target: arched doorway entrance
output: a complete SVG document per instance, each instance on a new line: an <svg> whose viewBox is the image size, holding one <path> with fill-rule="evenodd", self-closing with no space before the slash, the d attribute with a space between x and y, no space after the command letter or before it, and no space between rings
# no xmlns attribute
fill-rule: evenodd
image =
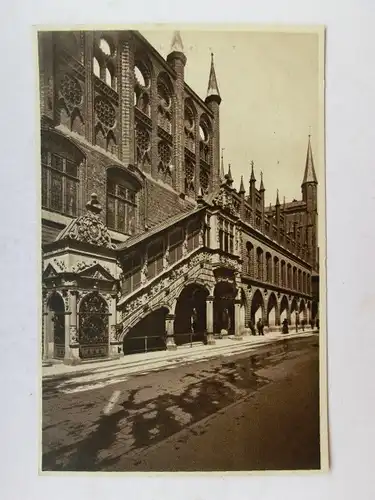
<svg viewBox="0 0 375 500"><path fill-rule="evenodd" d="M206 299L209 293L205 287L199 284L193 283L186 286L181 292L176 304L174 327L174 336L176 345L180 345L186 343L194 341L204 341L206 330Z"/></svg>
<svg viewBox="0 0 375 500"><path fill-rule="evenodd" d="M49 339L53 340L53 358L63 359L65 355L65 307L63 299L59 293L53 293L50 298L48 302L49 315L50 319L49 324L49 331L47 334Z"/></svg>
<svg viewBox="0 0 375 500"><path fill-rule="evenodd" d="M260 318L263 322L264 314L264 300L262 295L260 291L258 290L257 289L253 296L251 306L251 321L252 321L255 326L257 322Z"/></svg>
<svg viewBox="0 0 375 500"><path fill-rule="evenodd" d="M223 333L234 334L235 321L234 316L234 301L236 294L236 289L233 283L225 281L220 281L215 285L214 294L214 331L218 333Z"/></svg>
<svg viewBox="0 0 375 500"><path fill-rule="evenodd" d="M271 293L268 300L267 309L267 320L268 326L270 330L275 330L277 323L277 301L276 297L274 293Z"/></svg>
<svg viewBox="0 0 375 500"><path fill-rule="evenodd" d="M162 307L149 313L128 331L123 340L123 349L124 355L137 353L162 350L166 350L166 316L169 312L166 307Z"/></svg>
<svg viewBox="0 0 375 500"><path fill-rule="evenodd" d="M284 295L280 303L280 322L282 326L284 320L287 319L289 325L290 320L289 315L289 306L287 297Z"/></svg>
<svg viewBox="0 0 375 500"><path fill-rule="evenodd" d="M109 313L107 303L103 297L97 293L91 293L82 299L79 309L79 354L82 359L88 359L104 357L108 356L109 344Z"/></svg>

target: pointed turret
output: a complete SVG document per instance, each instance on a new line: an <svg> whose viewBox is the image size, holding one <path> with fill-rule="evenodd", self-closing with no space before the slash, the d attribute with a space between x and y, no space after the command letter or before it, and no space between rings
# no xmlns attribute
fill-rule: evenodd
<svg viewBox="0 0 375 500"><path fill-rule="evenodd" d="M241 174L241 180L240 184L239 193L241 195L245 194L244 182L243 181L243 177Z"/></svg>
<svg viewBox="0 0 375 500"><path fill-rule="evenodd" d="M221 100L215 71L214 62L214 56L212 52L211 54L211 65L208 85L207 92L207 96L205 101L207 104L211 101L213 100L219 103L220 105Z"/></svg>
<svg viewBox="0 0 375 500"><path fill-rule="evenodd" d="M259 191L262 192L266 191L265 190L263 180L263 172L261 172L261 178Z"/></svg>
<svg viewBox="0 0 375 500"><path fill-rule="evenodd" d="M170 52L167 57L167 62L173 66L174 68L176 59L178 59L182 61L184 67L186 63L186 57L184 53L184 49L180 31L174 31L171 44L171 48Z"/></svg>
<svg viewBox="0 0 375 500"><path fill-rule="evenodd" d="M278 206L280 206L279 195L279 190L277 189L276 204L275 203L276 208Z"/></svg>
<svg viewBox="0 0 375 500"><path fill-rule="evenodd" d="M311 136L309 135L307 152L305 170L302 185L309 183L313 183L318 184L314 166L312 150L311 145Z"/></svg>
<svg viewBox="0 0 375 500"><path fill-rule="evenodd" d="M233 181L231 170L231 164L228 164L228 172L225 177L226 177L227 184L232 187Z"/></svg>
<svg viewBox="0 0 375 500"><path fill-rule="evenodd" d="M180 52L184 53L184 48L181 36L180 31L174 31L171 44L171 52Z"/></svg>
<svg viewBox="0 0 375 500"><path fill-rule="evenodd" d="M256 182L256 179L254 173L254 163L255 162L251 161L251 170L250 183L255 182Z"/></svg>

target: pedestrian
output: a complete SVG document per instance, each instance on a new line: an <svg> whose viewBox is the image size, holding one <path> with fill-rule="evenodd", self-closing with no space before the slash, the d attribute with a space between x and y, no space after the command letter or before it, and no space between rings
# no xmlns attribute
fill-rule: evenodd
<svg viewBox="0 0 375 500"><path fill-rule="evenodd" d="M251 331L251 333L252 335L256 335L256 331L253 321L250 319L248 323L248 327Z"/></svg>
<svg viewBox="0 0 375 500"><path fill-rule="evenodd" d="M305 329L305 319L302 319L301 325L302 327L302 331L306 330Z"/></svg>
<svg viewBox="0 0 375 500"><path fill-rule="evenodd" d="M287 318L284 318L283 322L282 323L282 333L285 334L289 333L288 322Z"/></svg>
<svg viewBox="0 0 375 500"><path fill-rule="evenodd" d="M299 317L296 313L295 326L296 332L298 332L299 321Z"/></svg>
<svg viewBox="0 0 375 500"><path fill-rule="evenodd" d="M316 321L316 327L319 332L319 318L317 318Z"/></svg>
<svg viewBox="0 0 375 500"><path fill-rule="evenodd" d="M258 335L264 335L264 328L263 323L261 318L259 318L257 323Z"/></svg>

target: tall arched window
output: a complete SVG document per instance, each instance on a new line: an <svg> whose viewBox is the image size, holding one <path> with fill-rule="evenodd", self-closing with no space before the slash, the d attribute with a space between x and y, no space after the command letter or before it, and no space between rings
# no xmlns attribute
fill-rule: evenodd
<svg viewBox="0 0 375 500"><path fill-rule="evenodd" d="M115 56L115 49L112 42L103 37L96 41L94 49L93 68L93 74L103 81L109 86L116 90L116 75L115 69L116 65Z"/></svg>
<svg viewBox="0 0 375 500"><path fill-rule="evenodd" d="M193 104L190 100L185 101L184 121L185 143L185 148L186 148L193 153L195 153L195 129L196 111Z"/></svg>
<svg viewBox="0 0 375 500"><path fill-rule="evenodd" d="M295 267L293 267L293 289L296 290L297 290L297 268Z"/></svg>
<svg viewBox="0 0 375 500"><path fill-rule="evenodd" d="M172 134L172 105L173 87L171 83L170 78L164 73L158 76L157 84L158 106L158 125L169 134Z"/></svg>
<svg viewBox="0 0 375 500"><path fill-rule="evenodd" d="M137 192L139 186L126 177L122 171L114 167L107 170L107 227L121 233L130 235L135 234L137 222Z"/></svg>
<svg viewBox="0 0 375 500"><path fill-rule="evenodd" d="M292 287L293 289L292 274L292 267L290 263L288 263L287 266L287 287L291 289Z"/></svg>
<svg viewBox="0 0 375 500"><path fill-rule="evenodd" d="M151 116L150 96L151 76L149 65L138 59L136 59L134 70L134 104L140 111L148 116Z"/></svg>
<svg viewBox="0 0 375 500"><path fill-rule="evenodd" d="M298 291L301 292L302 292L302 272L299 268L298 273Z"/></svg>
<svg viewBox="0 0 375 500"><path fill-rule="evenodd" d="M257 279L259 280L263 280L263 251L259 246L257 249Z"/></svg>
<svg viewBox="0 0 375 500"><path fill-rule="evenodd" d="M246 259L247 263L247 267L246 271L248 275L253 276L254 274L254 247L251 242L247 242L246 247L247 254Z"/></svg>
<svg viewBox="0 0 375 500"><path fill-rule="evenodd" d="M41 160L42 166L42 207L47 209L65 214L71 216L78 216L79 175L79 169L80 165L84 160L84 156L78 148L73 143L61 136L52 134L46 134L42 136Z"/></svg>
<svg viewBox="0 0 375 500"><path fill-rule="evenodd" d="M286 264L284 260L282 260L281 263L281 286L286 286Z"/></svg>
<svg viewBox="0 0 375 500"><path fill-rule="evenodd" d="M268 251L266 254L266 281L270 283L272 280L272 260L271 255Z"/></svg>
<svg viewBox="0 0 375 500"><path fill-rule="evenodd" d="M273 276L274 284L278 286L279 284L279 261L278 257L275 256L274 259L274 271Z"/></svg>

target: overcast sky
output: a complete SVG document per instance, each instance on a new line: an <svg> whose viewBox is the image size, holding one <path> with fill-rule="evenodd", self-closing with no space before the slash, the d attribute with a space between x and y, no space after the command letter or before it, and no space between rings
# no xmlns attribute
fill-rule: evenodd
<svg viewBox="0 0 375 500"><path fill-rule="evenodd" d="M311 140L318 180L320 176L318 160L319 87L322 77L319 73L319 54L318 35L313 33L290 33L259 31L180 31L187 60L185 71L185 80L202 99L206 97L210 65L210 52L214 53L215 69L222 101L220 108L220 140L224 153L225 169L230 162L235 186L238 190L241 174L247 190L250 173L250 161L254 160L258 188L262 169L264 176L266 203L275 202L277 188L279 188L281 204L285 195L287 201L301 197L301 183L303 177L309 130L312 135ZM165 57L170 51L173 31L141 31L151 44Z"/></svg>

